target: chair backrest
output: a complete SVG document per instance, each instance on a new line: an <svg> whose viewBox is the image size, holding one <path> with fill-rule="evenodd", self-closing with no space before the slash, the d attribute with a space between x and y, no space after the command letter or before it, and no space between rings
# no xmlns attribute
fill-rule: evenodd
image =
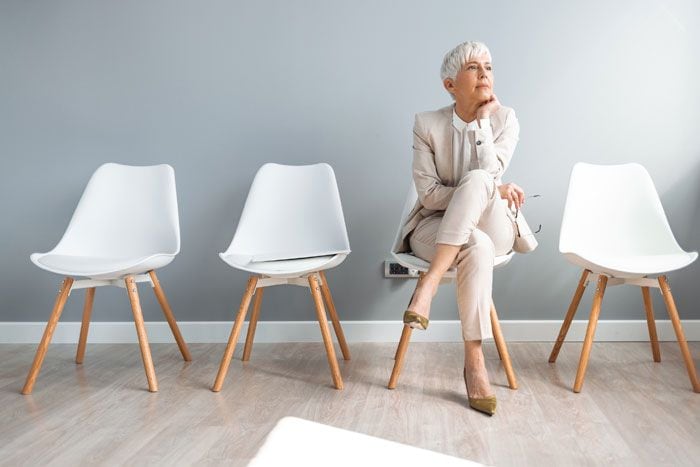
<svg viewBox="0 0 700 467"><path fill-rule="evenodd" d="M119 258L162 254L178 254L180 247L180 233L174 171L170 165L142 166L131 166L107 163L99 167L90 178L71 220L61 240L51 253L59 254Z"/></svg>
<svg viewBox="0 0 700 467"><path fill-rule="evenodd" d="M667 254L682 251L671 230L657 192L649 174L643 166L635 163L616 165L596 165L578 162L572 170L560 234L559 248L561 253L572 253L585 257L591 254L609 254L613 256Z"/></svg>
<svg viewBox="0 0 700 467"><path fill-rule="evenodd" d="M401 235L403 228L407 221L410 213L414 207L418 197L414 181L411 179L401 215L392 246L391 253L395 257L394 249L401 239Z"/></svg>
<svg viewBox="0 0 700 467"><path fill-rule="evenodd" d="M234 236L227 250L221 255L235 255L248 262L279 260L349 253L350 247L338 189L333 169L326 163L301 166L295 166L267 163L260 168L255 176Z"/></svg>

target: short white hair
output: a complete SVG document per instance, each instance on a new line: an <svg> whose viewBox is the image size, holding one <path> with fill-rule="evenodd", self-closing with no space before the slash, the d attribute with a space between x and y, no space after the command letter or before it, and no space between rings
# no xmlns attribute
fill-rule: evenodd
<svg viewBox="0 0 700 467"><path fill-rule="evenodd" d="M491 62L491 55L487 46L483 42L467 41L457 46L448 52L444 57L440 72L443 81L447 78L455 79L462 66L475 58L486 54Z"/></svg>

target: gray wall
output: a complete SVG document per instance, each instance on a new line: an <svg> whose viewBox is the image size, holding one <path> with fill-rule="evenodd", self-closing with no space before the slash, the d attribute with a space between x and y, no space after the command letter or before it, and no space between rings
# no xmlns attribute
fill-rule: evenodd
<svg viewBox="0 0 700 467"><path fill-rule="evenodd" d="M61 235L91 173L105 161L139 165L169 163L175 168L180 202L183 253L159 274L179 320L229 320L240 299L247 276L226 266L216 255L228 245L253 175L263 162L301 164L328 161L337 173L353 254L329 276L341 317L346 320L399 320L414 282L382 278L382 266L395 231L410 173L413 113L449 104L437 74L442 56L451 47L469 38L487 42L494 57L497 94L503 103L516 109L522 127L521 140L505 178L543 196L526 207L530 221L543 224L539 249L495 273L496 302L504 319L562 319L580 272L557 253L558 233L570 169L576 161L603 163L642 162L652 174L678 241L688 250L700 250L700 151L696 137L700 118L700 8L694 0L554 2L378 1L0 1L0 204L2 223L0 242L0 321L46 321L60 277L34 268L28 254L52 248ZM266 293L261 320L306 320L314 318L307 290L280 286ZM682 317L699 319L698 264L670 276ZM630 288L614 288L606 296L602 319L643 319L640 291ZM99 289L94 320L131 320L127 297L122 289ZM433 319L456 319L453 289L435 298ZM143 293L146 320L163 320L151 293ZM75 293L62 319L79 321L82 293Z"/></svg>

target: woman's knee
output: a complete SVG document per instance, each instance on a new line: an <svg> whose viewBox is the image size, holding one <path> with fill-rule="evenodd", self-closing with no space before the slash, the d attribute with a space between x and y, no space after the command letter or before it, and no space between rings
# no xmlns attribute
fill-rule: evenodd
<svg viewBox="0 0 700 467"><path fill-rule="evenodd" d="M486 196L490 198L493 194L493 189L495 189L495 184L494 180L489 173L484 170L479 169L467 172L460 180L453 195L453 199L462 199L465 203L482 193L486 194Z"/></svg>
<svg viewBox="0 0 700 467"><path fill-rule="evenodd" d="M460 180L458 185L463 185L468 183L472 183L489 184L493 183L493 178L487 171L480 169L473 170L469 170Z"/></svg>

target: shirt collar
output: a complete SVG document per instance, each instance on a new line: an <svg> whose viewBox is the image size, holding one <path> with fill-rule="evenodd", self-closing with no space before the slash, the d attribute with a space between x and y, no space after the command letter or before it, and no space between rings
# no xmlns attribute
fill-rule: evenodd
<svg viewBox="0 0 700 467"><path fill-rule="evenodd" d="M452 121L454 128L460 131L464 130L468 125L472 126L476 123L476 119L471 122L468 123L463 120L457 115L456 111L453 106L453 113L452 111L453 116Z"/></svg>

